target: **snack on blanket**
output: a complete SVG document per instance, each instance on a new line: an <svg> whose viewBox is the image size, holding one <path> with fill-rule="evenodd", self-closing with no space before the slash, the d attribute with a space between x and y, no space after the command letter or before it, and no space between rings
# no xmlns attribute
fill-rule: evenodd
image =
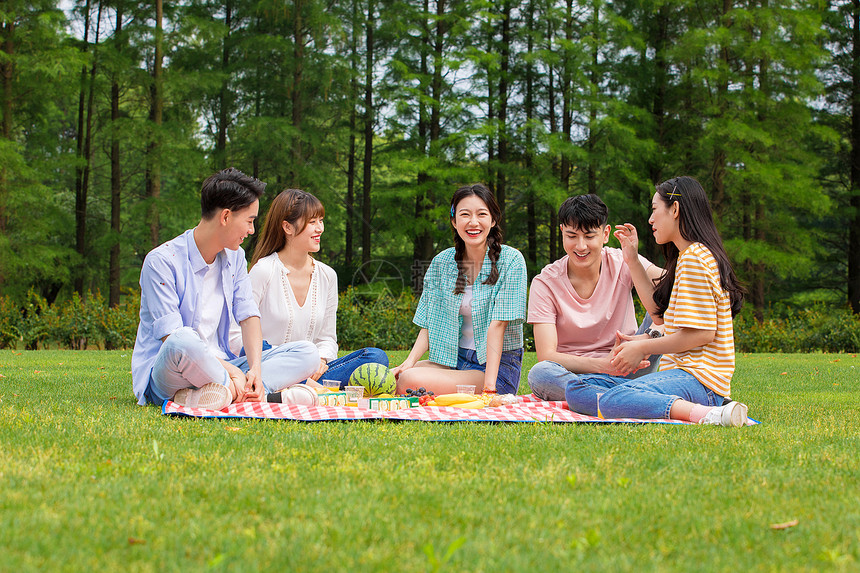
<svg viewBox="0 0 860 573"><path fill-rule="evenodd" d="M352 373L349 379L348 385L353 386L363 386L365 389L365 396L374 397L384 394L393 394L396 387L396 381L388 367L378 363L368 363L360 366Z"/></svg>
<svg viewBox="0 0 860 573"><path fill-rule="evenodd" d="M485 402L479 397L473 395L461 393L455 393L453 394L445 394L437 396L434 400L427 404L428 405L455 407L477 409L485 407Z"/></svg>
<svg viewBox="0 0 860 573"><path fill-rule="evenodd" d="M511 405L517 403L517 396L512 394L505 394L493 396L488 406L491 407L498 407L502 406Z"/></svg>
<svg viewBox="0 0 860 573"><path fill-rule="evenodd" d="M325 406L345 406L347 402L346 392L324 392L318 394L318 405Z"/></svg>

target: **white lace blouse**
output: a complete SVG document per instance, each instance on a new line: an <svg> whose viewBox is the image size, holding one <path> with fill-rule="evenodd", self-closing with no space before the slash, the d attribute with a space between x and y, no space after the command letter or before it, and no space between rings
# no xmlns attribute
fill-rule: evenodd
<svg viewBox="0 0 860 573"><path fill-rule="evenodd" d="M249 272L254 299L259 306L263 339L274 345L279 345L287 342L305 340L313 342L319 350L320 357L328 361L334 360L337 356L336 318L338 301L337 273L329 266L314 260L314 267L307 295L303 305L299 306L288 279L289 271L282 263L276 252L260 259ZM230 339L231 348L237 355L242 346L240 327L233 324Z"/></svg>

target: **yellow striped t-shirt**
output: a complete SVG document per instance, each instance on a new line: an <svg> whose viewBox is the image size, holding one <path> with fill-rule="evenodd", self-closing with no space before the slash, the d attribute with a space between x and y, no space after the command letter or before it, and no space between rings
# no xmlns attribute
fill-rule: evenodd
<svg viewBox="0 0 860 573"><path fill-rule="evenodd" d="M710 343L681 353L663 355L660 365L660 370L679 368L690 373L705 386L723 397L730 397L730 384L734 369L735 357L730 295L721 287L718 265L709 249L703 244L696 242L679 254L671 297L668 307L664 314L665 334L669 335L685 328L715 330L715 338Z"/></svg>

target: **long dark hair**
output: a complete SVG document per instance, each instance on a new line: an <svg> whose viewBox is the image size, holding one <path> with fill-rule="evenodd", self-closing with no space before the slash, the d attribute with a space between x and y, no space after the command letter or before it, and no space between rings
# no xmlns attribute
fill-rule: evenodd
<svg viewBox="0 0 860 573"><path fill-rule="evenodd" d="M730 296L732 317L740 312L746 291L736 277L718 231L714 223L710 204L700 183L691 177L681 176L664 182L656 186L656 191L660 198L667 206L671 206L673 202L677 202L679 207L679 228L681 236L686 240L701 243L709 249L718 264L721 286ZM658 314L662 317L669 304L675 276L679 251L675 244L670 241L661 246L666 259L665 272L655 283L653 298L656 305Z"/></svg>
<svg viewBox="0 0 860 573"><path fill-rule="evenodd" d="M295 228L297 234L302 232L310 219L324 216L325 210L318 198L311 194L302 190L294 189L285 189L273 201L266 216L260 241L257 244L252 257L251 266L264 257L281 250L286 244L286 237L282 223L286 221Z"/></svg>
<svg viewBox="0 0 860 573"><path fill-rule="evenodd" d="M503 238L499 225L501 218L501 209L495 197L484 184L476 183L461 187L455 192L451 200L451 218L453 223L457 204L465 198L472 195L476 196L484 202L489 211L494 223L488 234L487 241L487 249L491 265L491 272L483 284L492 285L496 284L500 275L497 264L501 250ZM466 283L466 269L464 264L465 252L465 244L452 224L453 235L455 246L455 258L458 268L458 275L453 294L460 294L464 292Z"/></svg>

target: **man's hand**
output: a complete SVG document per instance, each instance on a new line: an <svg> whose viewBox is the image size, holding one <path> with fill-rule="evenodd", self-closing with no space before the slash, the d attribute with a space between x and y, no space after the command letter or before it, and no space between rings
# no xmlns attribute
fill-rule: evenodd
<svg viewBox="0 0 860 573"><path fill-rule="evenodd" d="M264 390L261 375L259 368L251 368L245 375L246 380L244 401L255 402L262 401Z"/></svg>
<svg viewBox="0 0 860 573"><path fill-rule="evenodd" d="M230 384L233 395L233 403L244 401L246 384L247 380L245 374L236 366L226 362L223 362L224 366L228 374L230 380Z"/></svg>

